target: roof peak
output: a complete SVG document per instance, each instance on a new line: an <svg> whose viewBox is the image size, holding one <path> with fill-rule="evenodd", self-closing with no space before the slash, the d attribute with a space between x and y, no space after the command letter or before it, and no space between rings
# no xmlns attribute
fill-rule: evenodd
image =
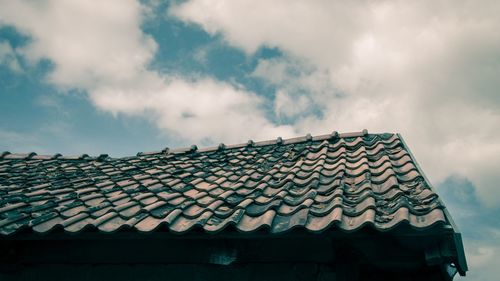
<svg viewBox="0 0 500 281"><path fill-rule="evenodd" d="M260 147L270 145L285 145L313 141L319 141L340 138L345 138L362 137L368 135L368 129L361 130L363 131L341 133L334 131L329 134L316 135L314 136L309 133L303 136L287 138L277 137L276 139L259 141L255 141L251 139L244 143L231 144L229 145L222 143L218 145L201 148L194 144L190 146L171 149L167 147L160 151L138 152L135 156L163 154L178 154L200 152L208 152L220 150L240 148L249 146L254 147ZM8 151L0 152L0 159L42 159L40 160L59 159L73 160L84 159L91 159L99 161L103 161L110 158L116 158L108 156L108 154L101 154L97 156L89 156L88 154L72 155L65 156L59 153L56 153L52 155L39 155L35 152L25 153L12 153ZM124 158L135 157L133 156L126 156L117 158Z"/></svg>

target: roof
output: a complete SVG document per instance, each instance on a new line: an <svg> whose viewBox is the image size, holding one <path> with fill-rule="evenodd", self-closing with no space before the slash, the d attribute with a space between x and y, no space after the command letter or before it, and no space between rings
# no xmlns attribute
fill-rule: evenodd
<svg viewBox="0 0 500 281"><path fill-rule="evenodd" d="M210 234L236 230L243 233L259 231L273 235L299 229L313 234L328 230L352 232L367 228L382 232L405 226L416 232L424 232L432 228L451 229L459 272L464 273L467 269L460 235L444 205L426 178L401 136L389 133L371 134L363 132L300 137L248 143L199 149L195 146L182 149L143 153L131 157L113 158L103 155L92 157L85 155L70 157L60 155L14 154L7 152L0 154L0 237L15 237L17 233L49 233L57 230L72 233L94 231L109 233L120 231L157 232L167 231L180 234L196 230Z"/></svg>
<svg viewBox="0 0 500 281"><path fill-rule="evenodd" d="M425 229L437 224L450 224L440 200L421 173L401 138L395 134L369 134L365 131L360 133L337 134L260 142L200 149L195 146L174 151L165 150L151 153L139 153L134 157L110 158L105 155L96 157L39 156L35 154L1 154L0 163L0 235L9 235L26 228L39 233L46 233L59 226L67 232L79 232L87 228L95 228L102 232L112 232L130 228L143 232L168 229L172 232L183 233L198 227L209 233L219 232L230 226L242 232L251 232L265 227L272 233L281 233L296 228L304 228L311 232L320 232L332 227L347 231L354 231L368 225L380 231L387 231L401 224L408 224L416 229Z"/></svg>

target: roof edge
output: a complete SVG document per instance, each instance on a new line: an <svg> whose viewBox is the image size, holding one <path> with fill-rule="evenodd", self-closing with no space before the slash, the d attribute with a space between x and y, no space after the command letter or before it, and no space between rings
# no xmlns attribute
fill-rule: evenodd
<svg viewBox="0 0 500 281"><path fill-rule="evenodd" d="M457 254L457 267L458 271L461 276L465 276L468 267L465 255L461 234L458 227L454 221L446 206L438 195L438 199L441 205L444 206L443 211L447 220L448 220L454 232L453 237L453 242L456 248ZM417 161L414 155L400 133L397 133L397 135L401 141L410 156L417 169L424 179L432 191L437 194L436 190L429 180L421 167Z"/></svg>

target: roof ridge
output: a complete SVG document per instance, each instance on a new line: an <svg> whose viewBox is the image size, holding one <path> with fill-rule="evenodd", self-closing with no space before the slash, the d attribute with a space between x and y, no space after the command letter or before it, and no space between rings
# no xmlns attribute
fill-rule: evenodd
<svg viewBox="0 0 500 281"><path fill-rule="evenodd" d="M277 137L276 139L272 140L255 141L251 139L244 143L240 143L227 145L222 143L216 146L210 146L202 148L198 148L195 144L188 147L184 147L173 149L167 147L161 151L145 152L139 152L138 155L144 155L164 153L167 154L180 154L188 152L208 152L215 151L223 149L229 149L240 148L248 146L260 147L265 146L279 144L284 144L282 145L299 143L309 141L318 141L330 139L335 138L342 138L359 137L363 136L368 135L368 129L361 130L363 131L340 133L334 130L331 134L326 134L313 136L309 133L304 136L287 138ZM196 147L196 149L192 148Z"/></svg>
<svg viewBox="0 0 500 281"><path fill-rule="evenodd" d="M1 152L0 159L34 159L47 160L54 159L77 160L91 160L104 161L108 159L123 159L138 156L163 154L167 155L172 154L180 154L198 152L210 152L220 150L240 148L248 146L259 147L278 144L283 145L300 143L308 141L319 141L338 138L344 138L359 137L368 135L368 129L361 130L363 131L340 133L336 130L329 134L317 135L313 136L309 133L304 136L286 138L278 137L273 140L254 141L251 139L245 143L240 143L227 145L222 143L216 146L210 146L199 148L195 144L188 147L182 147L171 149L167 147L160 151L139 152L134 156L112 157L108 156L108 154L102 154L95 156L89 156L88 154L72 155L63 155L59 153L43 155L40 155L34 152L24 153L12 153L8 151Z"/></svg>

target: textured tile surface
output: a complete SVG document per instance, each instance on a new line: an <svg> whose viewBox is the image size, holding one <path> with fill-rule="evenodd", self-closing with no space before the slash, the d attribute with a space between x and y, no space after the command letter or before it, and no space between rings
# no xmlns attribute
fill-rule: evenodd
<svg viewBox="0 0 500 281"><path fill-rule="evenodd" d="M48 232L58 226L69 232L78 232L94 228L106 233L131 228L144 232L169 230L178 233L184 233L198 227L209 233L216 233L232 226L245 233L264 228L271 233L281 233L296 228L304 228L312 232L319 232L331 227L351 232L368 225L383 232L403 223L418 229L425 229L437 223L448 224L441 202L431 189L399 136L394 134L370 134L362 133L338 134L261 142L201 149L192 148L139 154L133 157L118 158L82 156L74 157L3 153L0 158L0 235L11 235L20 229L27 228L40 233Z"/></svg>

